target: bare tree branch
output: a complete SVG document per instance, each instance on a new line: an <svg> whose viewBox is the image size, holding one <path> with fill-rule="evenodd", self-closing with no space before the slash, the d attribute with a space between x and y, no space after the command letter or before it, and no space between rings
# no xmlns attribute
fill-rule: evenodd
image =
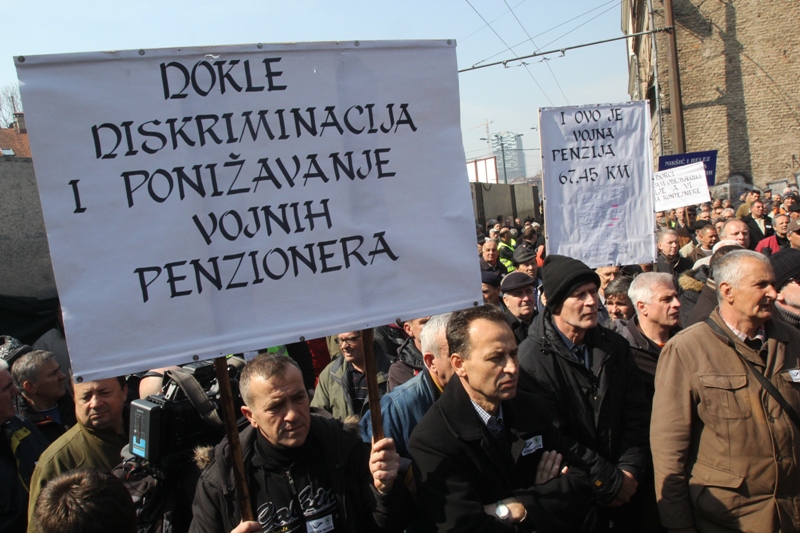
<svg viewBox="0 0 800 533"><path fill-rule="evenodd" d="M8 84L0 88L0 127L11 127L14 123L14 112L22 112L22 104L18 84Z"/></svg>

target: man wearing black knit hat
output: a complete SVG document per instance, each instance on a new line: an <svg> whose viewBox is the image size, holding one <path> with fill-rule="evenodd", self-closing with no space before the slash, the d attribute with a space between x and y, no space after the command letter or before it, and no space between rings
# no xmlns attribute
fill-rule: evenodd
<svg viewBox="0 0 800 533"><path fill-rule="evenodd" d="M639 531L642 513L636 490L644 472L647 458L649 422L649 403L628 343L625 338L597 324L600 277L581 261L560 255L548 255L543 268L545 311L535 317L525 340L519 345L520 371L520 389L537 394L556 417L561 432L572 440L572 450L580 455L591 467L590 473L595 499L599 507L599 531Z"/></svg>
<svg viewBox="0 0 800 533"><path fill-rule="evenodd" d="M800 249L788 248L770 256L770 262L773 268L775 276L774 288L778 291L777 297L774 305L777 317L800 329Z"/></svg>

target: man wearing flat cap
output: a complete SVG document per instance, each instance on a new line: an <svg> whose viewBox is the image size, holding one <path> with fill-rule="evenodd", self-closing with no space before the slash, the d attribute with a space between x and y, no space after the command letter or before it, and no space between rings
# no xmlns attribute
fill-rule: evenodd
<svg viewBox="0 0 800 533"><path fill-rule="evenodd" d="M572 440L571 449L590 465L590 476L598 511L598 531L637 531L641 515L637 488L644 474L648 453L649 403L628 343L623 337L598 324L599 276L581 261L560 255L548 255L544 265L544 293L546 309L534 319L526 339L519 345L520 373L520 389L531 392L543 398L545 407L554 413L561 433Z"/></svg>
<svg viewBox="0 0 800 533"><path fill-rule="evenodd" d="M526 274L534 279L534 288L536 295L536 312L543 312L544 306L540 298L542 291L542 280L537 276L538 272L536 253L534 249L529 247L518 246L514 252L513 263L515 267L515 271Z"/></svg>
<svg viewBox="0 0 800 533"><path fill-rule="evenodd" d="M522 342L527 336L528 329L536 313L536 302L538 294L534 287L535 279L521 272L513 272L505 277L501 284L501 290L503 295L504 311L506 321L510 326L518 344Z"/></svg>

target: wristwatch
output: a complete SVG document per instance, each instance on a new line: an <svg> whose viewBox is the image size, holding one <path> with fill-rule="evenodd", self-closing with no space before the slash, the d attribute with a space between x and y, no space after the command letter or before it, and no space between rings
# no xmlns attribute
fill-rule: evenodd
<svg viewBox="0 0 800 533"><path fill-rule="evenodd" d="M500 521L504 523L508 523L511 517L511 513L509 509L506 505L502 503L498 503L495 508L495 514Z"/></svg>

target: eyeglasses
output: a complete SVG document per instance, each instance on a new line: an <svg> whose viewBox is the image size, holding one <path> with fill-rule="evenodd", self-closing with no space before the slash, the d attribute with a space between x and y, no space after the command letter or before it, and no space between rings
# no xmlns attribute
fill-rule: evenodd
<svg viewBox="0 0 800 533"><path fill-rule="evenodd" d="M348 345L353 346L357 344L361 338L361 334L349 337L345 338L336 338L335 343L340 346Z"/></svg>

